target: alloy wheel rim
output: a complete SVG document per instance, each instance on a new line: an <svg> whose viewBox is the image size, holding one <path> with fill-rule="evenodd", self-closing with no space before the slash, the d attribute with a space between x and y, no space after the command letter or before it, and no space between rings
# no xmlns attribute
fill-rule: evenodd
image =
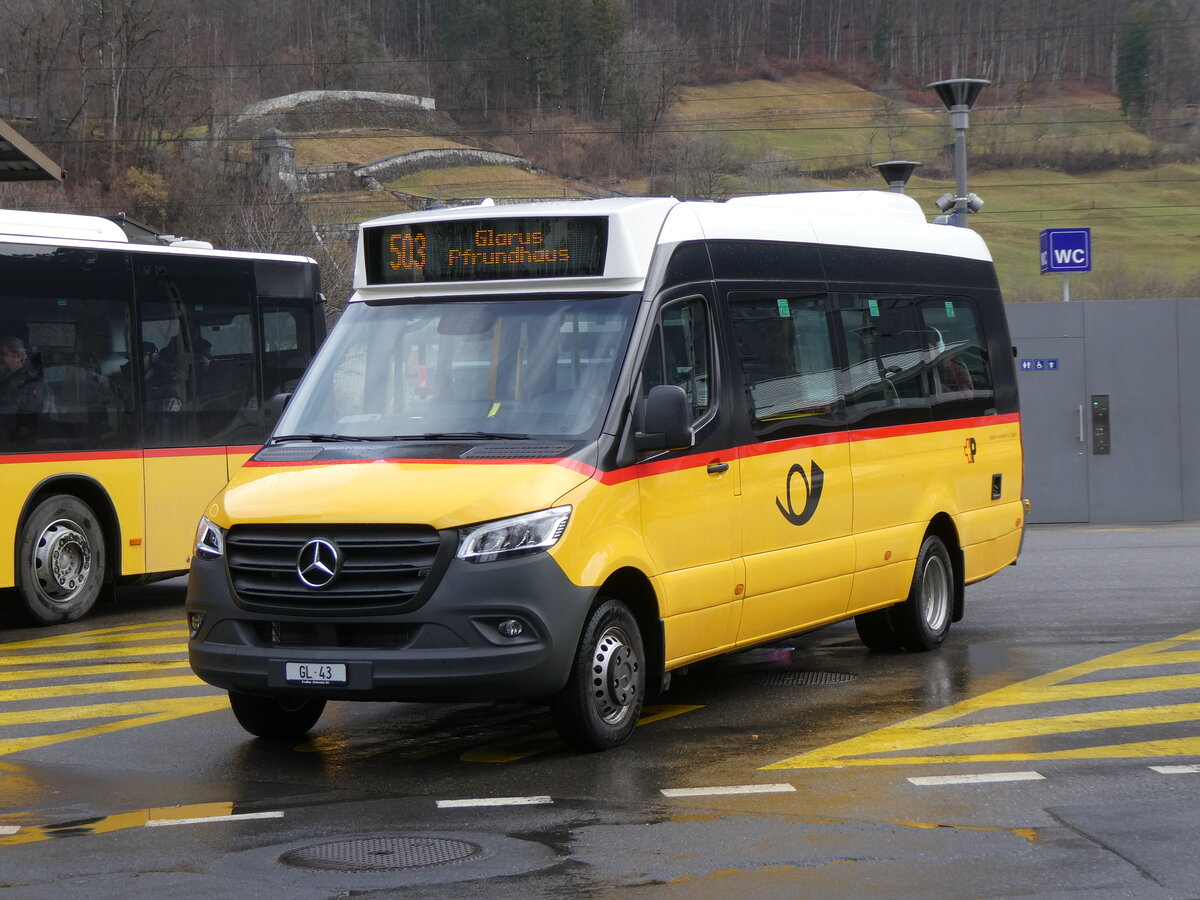
<svg viewBox="0 0 1200 900"><path fill-rule="evenodd" d="M58 604L65 604L74 599L86 586L92 573L92 554L88 539L78 524L68 519L57 519L46 526L38 537L34 547L33 558L34 571L40 593L47 601Z"/></svg>
<svg viewBox="0 0 1200 900"><path fill-rule="evenodd" d="M949 579L947 567L939 555L931 555L927 561L922 577L920 599L921 614L927 627L935 633L940 631L944 626L949 613Z"/></svg>

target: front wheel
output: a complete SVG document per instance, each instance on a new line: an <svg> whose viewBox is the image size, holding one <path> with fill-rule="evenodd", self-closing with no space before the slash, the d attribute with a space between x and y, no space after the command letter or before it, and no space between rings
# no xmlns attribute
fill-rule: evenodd
<svg viewBox="0 0 1200 900"><path fill-rule="evenodd" d="M240 725L249 733L259 737L271 739L297 739L303 737L318 721L326 705L326 700L322 698L287 696L265 696L229 691L229 699L232 710Z"/></svg>
<svg viewBox="0 0 1200 900"><path fill-rule="evenodd" d="M18 592L25 616L38 624L46 625L79 619L91 609L99 595L106 570L106 550L103 532L94 512L86 503L71 495L53 495L40 502L31 512L21 527L18 543Z"/></svg>
<svg viewBox="0 0 1200 900"><path fill-rule="evenodd" d="M643 703L646 684L645 660L639 627L629 608L619 600L605 599L592 611L585 624L567 684L552 701L551 710L557 727L564 740L578 749L589 752L613 748L627 740L637 723Z"/></svg>
<svg viewBox="0 0 1200 900"><path fill-rule="evenodd" d="M925 651L934 649L944 641L951 625L955 578L951 558L942 540L934 534L925 538L919 552L909 596L905 601L891 608L891 621L902 644L910 651Z"/></svg>

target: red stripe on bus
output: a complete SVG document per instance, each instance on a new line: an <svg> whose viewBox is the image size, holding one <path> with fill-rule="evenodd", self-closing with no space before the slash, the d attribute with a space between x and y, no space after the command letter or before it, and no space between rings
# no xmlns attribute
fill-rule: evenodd
<svg viewBox="0 0 1200 900"><path fill-rule="evenodd" d="M609 472L602 472L589 464L570 458L455 459L419 458L392 458L280 461L249 460L244 465L248 467L281 467L372 464L379 463L425 465L558 465L608 485L620 484L650 476L681 471L735 458L741 459L840 444L903 437L1018 423L1020 419L1019 413L833 432L795 438L788 438L638 464Z"/></svg>
<svg viewBox="0 0 1200 900"><path fill-rule="evenodd" d="M230 448L220 446L218 447L163 448L145 449L144 454L146 458L155 459L177 457L216 456L216 455L225 456Z"/></svg>
<svg viewBox="0 0 1200 900"><path fill-rule="evenodd" d="M138 450L120 451L66 452L44 453L6 454L0 455L0 464L25 463L44 463L49 462L58 463L84 461L88 462L113 460L138 459L142 458L142 451Z"/></svg>
<svg viewBox="0 0 1200 900"><path fill-rule="evenodd" d="M74 451L10 454L0 454L0 464L29 463L53 463L110 461L149 458L157 459L177 457L214 456L224 456L228 453L253 453L261 449L260 445L245 447L231 447L219 446L213 447L157 448L140 450Z"/></svg>

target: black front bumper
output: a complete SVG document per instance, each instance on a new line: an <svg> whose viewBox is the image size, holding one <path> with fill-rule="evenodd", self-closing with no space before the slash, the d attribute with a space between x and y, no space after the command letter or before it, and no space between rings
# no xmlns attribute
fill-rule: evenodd
<svg viewBox="0 0 1200 900"><path fill-rule="evenodd" d="M224 559L194 559L190 572L186 605L187 614L203 613L203 622L189 642L190 665L199 677L219 688L248 693L299 694L346 700L467 701L546 698L565 685L585 619L597 589L573 585L547 553L510 560L476 564L454 559L418 608L405 603L403 613L387 607L343 613L325 608L305 614L294 609L264 610L259 602L250 610L238 602ZM302 684L286 680L285 671L288 663L345 664L345 684ZM503 637L496 625L507 619L518 619L525 628L519 637Z"/></svg>

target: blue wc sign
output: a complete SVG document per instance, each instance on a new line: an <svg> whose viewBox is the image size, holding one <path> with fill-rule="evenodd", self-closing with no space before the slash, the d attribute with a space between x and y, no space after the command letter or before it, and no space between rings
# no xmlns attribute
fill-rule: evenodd
<svg viewBox="0 0 1200 900"><path fill-rule="evenodd" d="M1047 229L1042 231L1040 239L1041 263L1041 274L1078 272L1091 270L1091 251L1090 228L1075 228L1071 229Z"/></svg>

